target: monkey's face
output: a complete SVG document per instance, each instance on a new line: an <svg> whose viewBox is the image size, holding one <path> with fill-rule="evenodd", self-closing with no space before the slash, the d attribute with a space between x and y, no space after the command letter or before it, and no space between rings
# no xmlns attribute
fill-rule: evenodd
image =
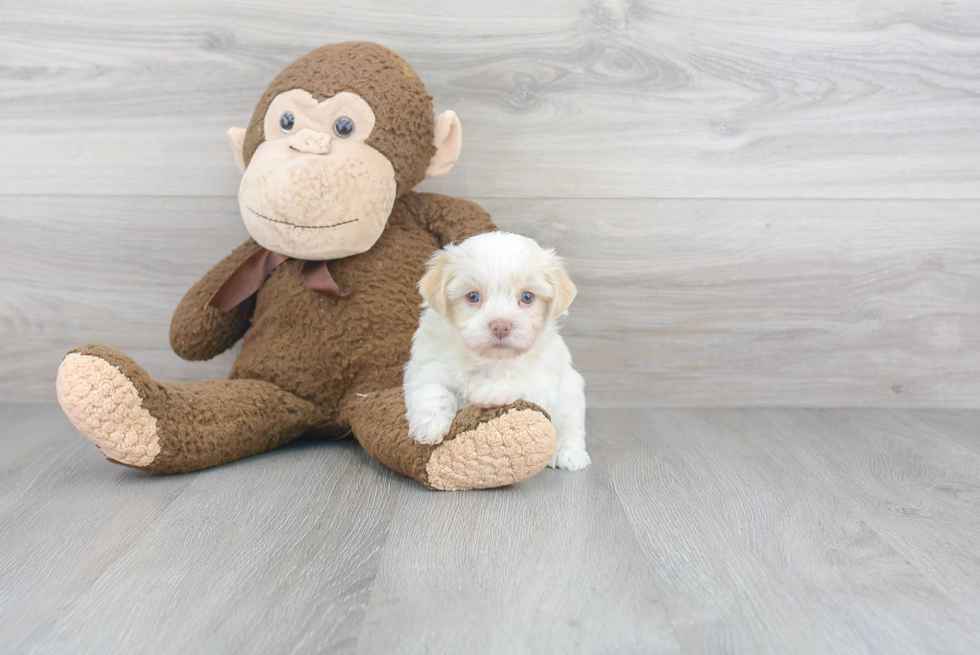
<svg viewBox="0 0 980 655"><path fill-rule="evenodd" d="M342 92L319 102L303 89L294 89L275 96L267 111L263 122L265 141L255 150L243 175L238 196L242 217L251 236L264 248L296 258L311 260L330 260L358 254L369 250L382 234L396 198L396 178L393 166L386 157L365 142L375 125L375 114L366 101L354 93Z"/></svg>

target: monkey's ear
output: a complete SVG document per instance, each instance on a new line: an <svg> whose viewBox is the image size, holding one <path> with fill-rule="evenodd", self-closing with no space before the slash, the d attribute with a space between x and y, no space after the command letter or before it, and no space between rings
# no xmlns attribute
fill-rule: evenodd
<svg viewBox="0 0 980 655"><path fill-rule="evenodd" d="M448 173L459 158L462 144L462 130L460 121L455 112L448 110L437 116L435 122L434 141L437 151L430 161L429 165L425 172L425 177L436 177Z"/></svg>
<svg viewBox="0 0 980 655"><path fill-rule="evenodd" d="M547 274L553 287L554 296L552 300L551 313L551 319L556 320L566 311L577 295L577 288L568 275L564 267L564 261L556 256L551 269Z"/></svg>
<svg viewBox="0 0 980 655"><path fill-rule="evenodd" d="M445 313L447 306L447 299L446 294L449 281L446 270L449 262L449 257L446 251L440 250L435 253L426 265L427 271L418 284L420 293L429 306L441 316Z"/></svg>
<svg viewBox="0 0 980 655"><path fill-rule="evenodd" d="M245 128L231 127L227 133L230 145L234 153L236 162L241 172L244 173L245 167L243 153L243 149L246 132Z"/></svg>

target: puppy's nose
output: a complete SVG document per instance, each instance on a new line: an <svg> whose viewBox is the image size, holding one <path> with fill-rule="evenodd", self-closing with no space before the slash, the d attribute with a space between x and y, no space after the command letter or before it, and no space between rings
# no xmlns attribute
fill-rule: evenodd
<svg viewBox="0 0 980 655"><path fill-rule="evenodd" d="M506 320L498 319L490 323L490 328L495 337L502 339L506 337L510 332L512 328L512 323Z"/></svg>
<svg viewBox="0 0 980 655"><path fill-rule="evenodd" d="M330 149L330 145L331 137L327 134L309 129L303 129L290 139L290 147L297 151L309 154L327 154Z"/></svg>

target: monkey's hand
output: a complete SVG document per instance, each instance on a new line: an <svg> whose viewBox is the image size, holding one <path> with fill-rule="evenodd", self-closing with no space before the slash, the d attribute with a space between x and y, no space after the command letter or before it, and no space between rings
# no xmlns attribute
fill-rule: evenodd
<svg viewBox="0 0 980 655"><path fill-rule="evenodd" d="M260 247L256 242L250 239L216 265L186 293L173 315L170 331L170 342L175 353L184 359L197 361L210 359L227 350L241 338L249 327L255 301L254 295L226 313L214 307L206 307L206 303L230 275L252 254Z"/></svg>
<svg viewBox="0 0 980 655"><path fill-rule="evenodd" d="M498 229L487 212L473 202L433 193L415 193L405 200L411 204L411 208L429 232L438 238L441 246L462 241L476 235L494 231Z"/></svg>

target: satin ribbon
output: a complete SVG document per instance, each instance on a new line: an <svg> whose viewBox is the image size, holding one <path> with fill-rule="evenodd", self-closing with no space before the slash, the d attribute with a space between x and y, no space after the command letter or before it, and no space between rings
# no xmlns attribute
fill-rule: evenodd
<svg viewBox="0 0 980 655"><path fill-rule="evenodd" d="M279 265L291 258L264 248L260 248L246 259L222 284L205 304L227 312L235 308L259 290L263 283ZM350 295L354 289L349 287L341 288L332 277L326 261L305 261L302 273L303 284L309 289L337 297L345 297Z"/></svg>

